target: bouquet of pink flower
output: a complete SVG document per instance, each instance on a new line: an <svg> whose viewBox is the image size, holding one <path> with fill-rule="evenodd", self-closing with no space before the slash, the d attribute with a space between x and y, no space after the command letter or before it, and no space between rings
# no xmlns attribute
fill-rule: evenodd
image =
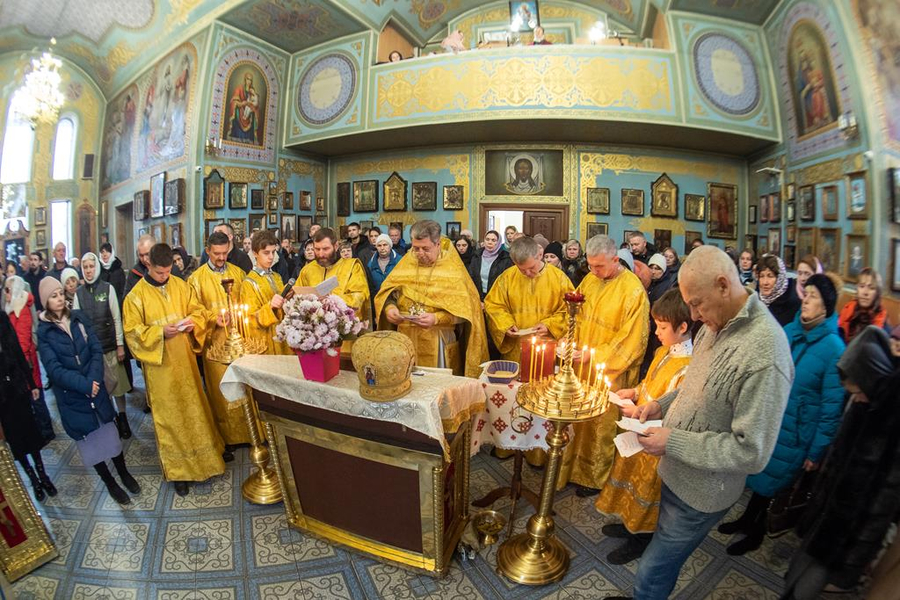
<svg viewBox="0 0 900 600"><path fill-rule="evenodd" d="M310 352L322 349L330 349L339 345L344 340L356 336L366 329L368 323L359 319L352 308L348 307L342 299L334 295L320 297L310 294L296 295L283 304L284 318L276 327L276 340L286 342L292 349L303 352Z"/></svg>

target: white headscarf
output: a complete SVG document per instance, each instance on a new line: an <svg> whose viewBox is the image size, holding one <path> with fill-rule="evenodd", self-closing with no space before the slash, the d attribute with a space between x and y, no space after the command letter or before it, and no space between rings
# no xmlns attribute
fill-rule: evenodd
<svg viewBox="0 0 900 600"><path fill-rule="evenodd" d="M22 310L26 305L28 300L29 294L26 289L26 282L20 276L10 276L6 281L4 286L9 286L11 291L10 300L5 306L5 310L7 314L15 314L16 317L19 317Z"/></svg>
<svg viewBox="0 0 900 600"><path fill-rule="evenodd" d="M111 247L110 256L108 261L103 261L102 258L98 258L98 263L102 268L106 269L110 269L112 264L116 258L114 247L110 246ZM98 271L99 274L99 268Z"/></svg>
<svg viewBox="0 0 900 600"><path fill-rule="evenodd" d="M74 269L69 267L62 270L60 277L60 281L64 289L66 283L70 278L74 278L79 279L78 272Z"/></svg>
<svg viewBox="0 0 900 600"><path fill-rule="evenodd" d="M82 275L86 284L90 285L94 283L99 279L101 262L98 256L92 252L86 252L81 259ZM84 274L84 263L89 260L93 260L95 264L94 277L89 281Z"/></svg>

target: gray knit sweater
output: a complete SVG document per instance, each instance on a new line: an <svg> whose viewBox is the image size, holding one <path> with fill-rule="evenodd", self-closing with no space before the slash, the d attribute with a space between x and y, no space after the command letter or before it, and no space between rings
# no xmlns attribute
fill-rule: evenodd
<svg viewBox="0 0 900 600"><path fill-rule="evenodd" d="M658 471L663 482L683 501L696 510L711 513L728 508L742 495L747 475L762 471L773 453L794 375L790 346L782 329L764 304L753 293L738 313L718 334L703 326L695 342L692 360L680 388L659 400L664 416L663 426L672 429Z"/></svg>

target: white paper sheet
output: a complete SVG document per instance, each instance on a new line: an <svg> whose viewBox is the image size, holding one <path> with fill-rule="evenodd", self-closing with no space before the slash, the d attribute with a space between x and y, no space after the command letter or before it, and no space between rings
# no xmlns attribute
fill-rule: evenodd
<svg viewBox="0 0 900 600"><path fill-rule="evenodd" d="M608 398L610 402L620 407L632 407L636 406L632 400L620 398L615 392L609 391L608 394Z"/></svg>
<svg viewBox="0 0 900 600"><path fill-rule="evenodd" d="M643 448L639 442L637 434L631 431L627 431L618 435L614 439L615 446L619 453L624 459L643 451Z"/></svg>
<svg viewBox="0 0 900 600"><path fill-rule="evenodd" d="M643 423L642 423L637 419L624 417L615 423L619 426L619 427L627 431L634 432L638 434L643 434L649 428L662 426L662 420L649 420Z"/></svg>

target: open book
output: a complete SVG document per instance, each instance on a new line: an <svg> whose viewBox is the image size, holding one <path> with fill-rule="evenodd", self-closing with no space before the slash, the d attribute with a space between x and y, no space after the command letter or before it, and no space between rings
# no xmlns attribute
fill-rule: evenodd
<svg viewBox="0 0 900 600"><path fill-rule="evenodd" d="M318 296L326 296L332 292L338 285L338 281L336 276L332 276L322 282L314 287L308 286L294 286L293 288L295 295L310 294Z"/></svg>

